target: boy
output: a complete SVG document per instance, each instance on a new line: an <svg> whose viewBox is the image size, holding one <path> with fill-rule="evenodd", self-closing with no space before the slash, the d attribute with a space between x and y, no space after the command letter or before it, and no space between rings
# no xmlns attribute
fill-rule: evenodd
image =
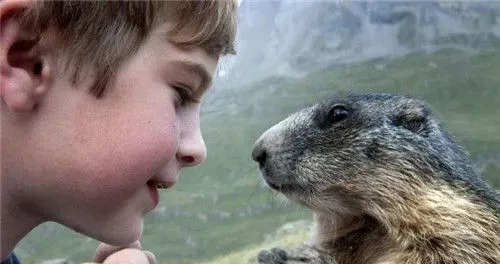
<svg viewBox="0 0 500 264"><path fill-rule="evenodd" d="M158 204L158 188L170 188L176 183L180 168L195 166L205 161L206 151L199 127L199 107L203 95L209 86L220 56L234 52L233 45L236 27L236 5L234 1L133 1L129 2L99 1L90 2L84 1L22 1L2 0L0 4L1 144L1 261L13 260L11 253L16 244L37 225L47 221L55 221L110 245L103 244L98 248L94 261L109 263L145 263L154 261L149 254L141 251L137 241L142 233L142 218Z"/></svg>

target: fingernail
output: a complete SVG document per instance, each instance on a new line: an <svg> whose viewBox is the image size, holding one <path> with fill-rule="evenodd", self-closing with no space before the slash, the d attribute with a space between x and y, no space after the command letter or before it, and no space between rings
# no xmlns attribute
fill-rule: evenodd
<svg viewBox="0 0 500 264"><path fill-rule="evenodd" d="M144 253L146 256L149 262L149 264L156 264L156 258L154 254L152 252L148 251L144 251Z"/></svg>

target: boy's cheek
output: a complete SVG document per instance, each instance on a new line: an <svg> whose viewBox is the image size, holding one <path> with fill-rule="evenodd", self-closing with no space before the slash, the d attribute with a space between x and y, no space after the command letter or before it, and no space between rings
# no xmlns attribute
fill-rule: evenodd
<svg viewBox="0 0 500 264"><path fill-rule="evenodd" d="M55 158L58 162L49 166L45 177L51 177L59 192L51 192L47 195L55 195L57 199L75 200L75 196L84 204L91 201L97 210L106 210L118 203L127 203L146 189L146 182L165 167L171 167L175 165L169 165L172 159L175 159L175 148L166 146L176 146L175 140L170 140L166 137L147 140L147 137L141 140L115 137L113 141L86 140L86 143L75 147L68 153L74 152L68 156L67 151L63 151L58 154L59 158ZM59 172L55 174L54 169Z"/></svg>
<svg viewBox="0 0 500 264"><path fill-rule="evenodd" d="M146 126L135 130L127 130L127 128L108 135L100 135L106 137L106 139L95 137L85 140L81 147L80 158L84 160L82 168L88 167L98 175L89 175L90 178L95 177L104 183L114 180L123 182L134 181L141 181L145 182L161 169L168 164L171 159L175 159L175 156L178 143L177 136L172 135L168 136L172 132L155 129L148 129ZM139 177L126 176L128 175L135 175Z"/></svg>
<svg viewBox="0 0 500 264"><path fill-rule="evenodd" d="M129 152L119 151L108 153L88 163L94 167L87 172L83 167L82 176L87 179L88 186L98 191L104 191L106 192L115 191L119 194L127 195L127 190L134 191L143 185L159 171L162 167L166 165L166 161L165 156L172 156L167 153L152 149L141 149L138 147L130 146Z"/></svg>

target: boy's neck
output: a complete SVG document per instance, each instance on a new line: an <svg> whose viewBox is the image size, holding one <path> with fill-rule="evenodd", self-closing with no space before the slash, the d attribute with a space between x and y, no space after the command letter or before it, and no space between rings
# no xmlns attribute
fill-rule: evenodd
<svg viewBox="0 0 500 264"><path fill-rule="evenodd" d="M19 241L27 235L30 231L43 222L44 221L40 218L29 214L25 212L5 195L6 190L2 190L1 202L0 233L0 260L6 259L12 252Z"/></svg>

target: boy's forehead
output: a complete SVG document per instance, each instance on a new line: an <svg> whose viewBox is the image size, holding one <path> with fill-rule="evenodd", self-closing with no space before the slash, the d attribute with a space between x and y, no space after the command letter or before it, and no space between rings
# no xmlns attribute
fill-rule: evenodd
<svg viewBox="0 0 500 264"><path fill-rule="evenodd" d="M202 50L209 56L213 59L217 61L222 54L217 53L213 53L208 47L207 43L197 43L193 40L199 37L197 31L188 27L176 28L175 22L166 21L156 27L152 32L157 37L164 41L166 41L170 44L173 45L179 49L184 50L194 49L198 48Z"/></svg>
<svg viewBox="0 0 500 264"><path fill-rule="evenodd" d="M213 76L217 67L219 59L219 55L210 54L204 47L198 46L188 46L176 43L177 42L171 40L169 33L172 26L169 23L165 22L152 31L150 36L151 46L149 49L150 56L159 57L163 60L168 62L168 65L182 71L199 77L202 84L201 87L207 88L211 85ZM185 34L184 32L180 32L177 34ZM185 35L186 38L191 36Z"/></svg>

